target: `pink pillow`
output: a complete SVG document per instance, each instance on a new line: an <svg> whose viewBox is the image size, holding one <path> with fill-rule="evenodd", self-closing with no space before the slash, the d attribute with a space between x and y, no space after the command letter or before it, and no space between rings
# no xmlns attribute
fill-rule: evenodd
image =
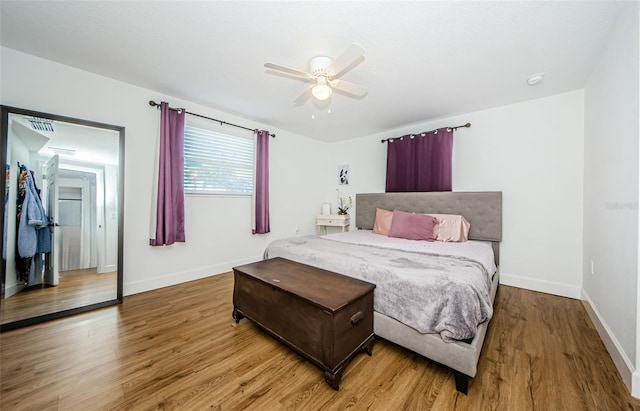
<svg viewBox="0 0 640 411"><path fill-rule="evenodd" d="M409 213L401 211L395 210L393 211L391 227L388 236L391 237L402 238L414 240L419 240L434 241L435 237L434 232L434 228L438 222L436 218L430 215Z"/></svg>
<svg viewBox="0 0 640 411"><path fill-rule="evenodd" d="M439 221L435 232L435 238L437 241L450 242L461 242L468 241L468 235L470 227L470 223L461 215L431 214L427 214L434 217Z"/></svg>
<svg viewBox="0 0 640 411"><path fill-rule="evenodd" d="M393 212L388 210L376 208L376 214L373 229L373 233L385 235L388 235L392 222Z"/></svg>

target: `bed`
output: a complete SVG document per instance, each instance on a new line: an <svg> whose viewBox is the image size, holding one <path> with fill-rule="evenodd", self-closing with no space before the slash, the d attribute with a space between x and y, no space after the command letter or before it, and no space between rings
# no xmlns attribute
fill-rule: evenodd
<svg viewBox="0 0 640 411"><path fill-rule="evenodd" d="M297 237L274 241L265 249L265 258L281 257L376 283L377 287L374 296L374 334L453 369L457 391L467 394L469 379L476 376L479 357L493 311L493 305L499 281L499 245L502 234L502 192L432 192L427 193L377 193L356 195L356 232L351 234L356 240L342 238L342 234L317 237ZM433 244L437 248L441 247L446 255L424 255L411 249L396 249L394 244L378 244L374 237L386 237L366 232L373 229L377 208L415 213L452 214L463 215L470 224L468 243L457 243L458 250L462 247L478 248L482 253L466 257L454 256L447 243ZM456 275L445 274L456 283L459 277L466 278L457 289L442 279L446 271L454 270ZM433 313L453 312L455 322L448 318L436 321ZM438 294L447 296L440 305L430 306ZM407 275L413 282L407 287ZM406 240L411 243L426 243ZM411 304L408 309L404 304Z"/></svg>

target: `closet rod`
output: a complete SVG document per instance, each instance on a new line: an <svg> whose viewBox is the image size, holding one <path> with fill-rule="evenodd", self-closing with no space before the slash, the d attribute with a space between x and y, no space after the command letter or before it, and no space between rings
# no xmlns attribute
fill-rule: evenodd
<svg viewBox="0 0 640 411"><path fill-rule="evenodd" d="M466 124L458 126L452 127L445 127L449 130L456 130L459 128L468 128L472 125L470 123L466 123ZM399 139L401 137L391 137L393 138L382 139L380 143L384 143L391 140ZM431 133L437 131L435 130L431 130L431 131L414 134L411 134L411 136L414 136L418 134L426 134Z"/></svg>
<svg viewBox="0 0 640 411"><path fill-rule="evenodd" d="M255 131L255 129L253 129L239 125L220 120L202 115L190 112L185 110L186 113L191 115L209 120L219 123L221 124L219 125L228 125L239 128L251 131ZM153 107L157 107L157 109L160 109L160 104L159 104L152 100L150 100L149 105ZM275 138L277 136L274 134L270 134L271 137ZM178 109L170 108L172 110L176 110Z"/></svg>

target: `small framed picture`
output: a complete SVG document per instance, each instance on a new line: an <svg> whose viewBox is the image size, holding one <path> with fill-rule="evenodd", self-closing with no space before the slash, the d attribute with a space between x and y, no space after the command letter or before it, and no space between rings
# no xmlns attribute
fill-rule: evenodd
<svg viewBox="0 0 640 411"><path fill-rule="evenodd" d="M338 168L339 185L348 185L349 183L349 165L340 165Z"/></svg>

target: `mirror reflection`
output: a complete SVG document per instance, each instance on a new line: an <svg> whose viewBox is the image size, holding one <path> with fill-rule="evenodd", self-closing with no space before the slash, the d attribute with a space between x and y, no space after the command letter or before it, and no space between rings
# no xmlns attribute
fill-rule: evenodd
<svg viewBox="0 0 640 411"><path fill-rule="evenodd" d="M120 147L124 132L122 128L32 112L21 113L15 111L9 113L6 122L6 167L2 258L4 267L0 312L0 326L4 330L120 302L122 298L120 243L120 208L122 199L118 195L121 191Z"/></svg>

